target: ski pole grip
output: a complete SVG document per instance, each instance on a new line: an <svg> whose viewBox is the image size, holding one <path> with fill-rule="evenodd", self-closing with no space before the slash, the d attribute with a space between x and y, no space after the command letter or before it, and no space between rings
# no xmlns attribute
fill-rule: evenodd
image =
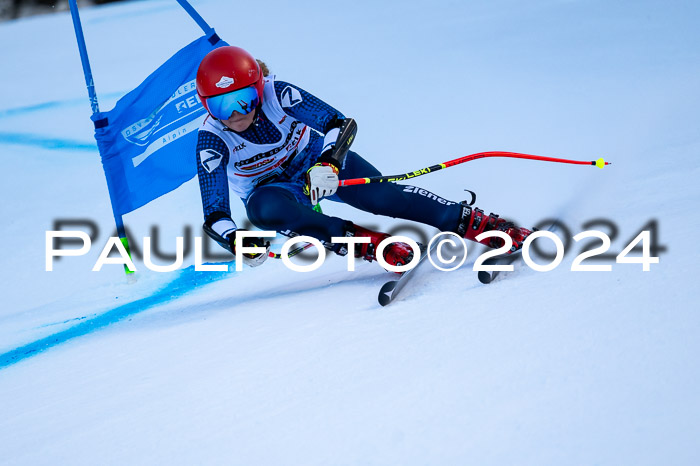
<svg viewBox="0 0 700 466"><path fill-rule="evenodd" d="M352 179L340 180L339 185L341 187L349 186L366 184L370 183L370 182L369 178L354 178L356 179Z"/></svg>

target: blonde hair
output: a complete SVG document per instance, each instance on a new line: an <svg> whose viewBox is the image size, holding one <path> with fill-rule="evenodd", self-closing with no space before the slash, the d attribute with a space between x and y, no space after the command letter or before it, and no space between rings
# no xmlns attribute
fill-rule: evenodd
<svg viewBox="0 0 700 466"><path fill-rule="evenodd" d="M264 77L267 77L270 73L268 66L261 60L257 59L256 60L260 67Z"/></svg>

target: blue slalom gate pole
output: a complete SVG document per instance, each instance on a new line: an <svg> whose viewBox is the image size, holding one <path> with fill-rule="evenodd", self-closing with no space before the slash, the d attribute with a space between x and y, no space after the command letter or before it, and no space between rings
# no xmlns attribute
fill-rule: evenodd
<svg viewBox="0 0 700 466"><path fill-rule="evenodd" d="M212 30L212 29L201 16L187 0L176 0L190 16L199 26L207 36Z"/></svg>
<svg viewBox="0 0 700 466"><path fill-rule="evenodd" d="M69 0L69 4L83 69L90 102L93 115L99 113L99 105L95 89L94 82L87 52L86 44L80 19L76 0ZM118 235L130 258L131 256L130 250L122 215L116 213L114 209L114 202L111 202L115 222ZM125 264L124 269L128 277L135 272L128 269ZM112 194L110 190L110 201Z"/></svg>
<svg viewBox="0 0 700 466"><path fill-rule="evenodd" d="M93 114L100 112L96 93L84 37L76 0L69 0L69 4L74 27L84 73L87 88Z"/></svg>

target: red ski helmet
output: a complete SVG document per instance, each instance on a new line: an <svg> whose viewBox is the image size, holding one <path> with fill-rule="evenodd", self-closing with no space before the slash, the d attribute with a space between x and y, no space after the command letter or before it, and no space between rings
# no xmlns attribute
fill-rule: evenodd
<svg viewBox="0 0 700 466"><path fill-rule="evenodd" d="M209 52L202 60L199 66L196 77L196 89L202 103L206 110L211 114L207 99L216 96L229 93L249 87L254 88L257 93L257 105L262 104L264 83L263 73L260 66L253 56L241 48L233 46L224 46Z"/></svg>

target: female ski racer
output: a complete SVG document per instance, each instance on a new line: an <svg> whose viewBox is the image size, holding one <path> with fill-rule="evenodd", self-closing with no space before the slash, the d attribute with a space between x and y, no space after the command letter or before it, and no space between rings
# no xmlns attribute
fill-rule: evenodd
<svg viewBox="0 0 700 466"><path fill-rule="evenodd" d="M423 189L390 183L381 183L339 188L339 179L381 176L380 172L356 153L348 149L356 130L355 122L313 95L294 85L268 76L266 66L241 48L226 45L212 51L201 61L196 78L197 93L209 114L198 131L197 154L198 173L205 220L204 230L222 246L235 254L237 226L231 217L229 189L243 200L248 218L260 230L273 230L287 236L307 235L319 239L326 248L342 255L347 254L347 243L331 243L331 237L369 237L371 242L355 245L354 255L371 262L376 259L376 247L388 234L367 230L347 220L319 213L312 208L322 198L344 203L374 214L420 222L474 241L480 233L494 229L506 232L513 240L512 252L522 247L522 242L531 232L493 214L486 216L482 210L462 203L450 202ZM389 265L402 265L411 261L413 252L407 244L398 242L384 248L384 258ZM244 262L251 266L261 265L269 254L244 254ZM261 238L245 238L243 246L271 247ZM489 247L499 247L504 243L496 237L481 241Z"/></svg>

